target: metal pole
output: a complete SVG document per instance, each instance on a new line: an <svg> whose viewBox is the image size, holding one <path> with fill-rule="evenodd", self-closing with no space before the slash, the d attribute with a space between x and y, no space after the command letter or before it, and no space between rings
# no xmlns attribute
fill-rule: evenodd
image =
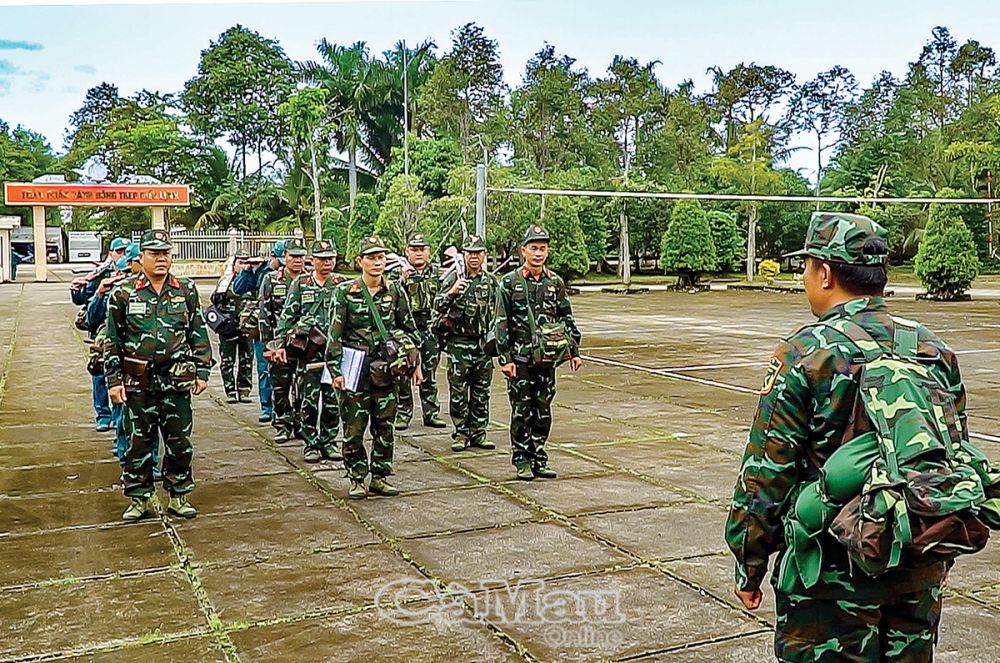
<svg viewBox="0 0 1000 663"><path fill-rule="evenodd" d="M485 220L486 188L486 164L479 164L476 168L476 232L481 238L485 238L486 231Z"/></svg>
<svg viewBox="0 0 1000 663"><path fill-rule="evenodd" d="M402 43L403 51L402 55L403 69L403 77L404 107L403 111L404 117L403 137L404 155L404 173L408 178L409 174L408 138L409 124L408 79L407 50L405 40Z"/></svg>

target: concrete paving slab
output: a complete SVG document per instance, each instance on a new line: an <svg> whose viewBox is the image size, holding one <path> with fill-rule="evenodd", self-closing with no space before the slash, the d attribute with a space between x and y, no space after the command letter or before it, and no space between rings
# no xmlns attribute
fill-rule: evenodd
<svg viewBox="0 0 1000 663"><path fill-rule="evenodd" d="M465 489L427 492L411 495L404 494L391 500L391 508L387 508L385 500L361 500L352 503L352 507L387 534L394 537L412 537L430 534L487 527L531 519L536 515L532 510L486 486Z"/></svg>
<svg viewBox="0 0 1000 663"><path fill-rule="evenodd" d="M523 660L481 624L449 619L431 622L410 623L408 613L382 613L366 612L264 627L235 632L230 635L241 661L247 663L286 660L298 663L326 663L332 661L348 663L370 663L374 661L403 661L415 663L453 663L457 661L474 660L480 663L498 663Z"/></svg>
<svg viewBox="0 0 1000 663"><path fill-rule="evenodd" d="M624 474L606 474L600 475L562 478L511 483L509 487L516 492L526 496L542 505L562 514L573 515L589 512L610 511L657 504L686 501L690 499L682 494Z"/></svg>
<svg viewBox="0 0 1000 663"><path fill-rule="evenodd" d="M53 466L37 466L10 470L0 473L0 494L9 497L43 494L55 494L93 490L112 490L119 481L121 475L119 467L116 463L95 463L91 461Z"/></svg>
<svg viewBox="0 0 1000 663"><path fill-rule="evenodd" d="M461 583L467 587L477 587L482 583L490 585L523 579L535 579L596 570L627 562L628 558L613 549L555 523L531 523L521 525L407 541L403 547L436 577Z"/></svg>
<svg viewBox="0 0 1000 663"><path fill-rule="evenodd" d="M226 663L227 660L222 650L213 637L193 637L165 643L153 643L137 645L111 651L105 651L66 658L59 658L53 660L80 663L130 663L139 660L155 663Z"/></svg>
<svg viewBox="0 0 1000 663"><path fill-rule="evenodd" d="M202 480L198 475L194 474L196 486L190 497L191 501L203 515L233 513L254 509L278 508L316 504L329 501L302 477L296 474L281 474L269 476L256 476L240 477L222 480Z"/></svg>
<svg viewBox="0 0 1000 663"><path fill-rule="evenodd" d="M76 493L46 494L36 495L13 499L0 499L0 532L24 533L29 531L108 524L120 524L120 517L127 504L120 490L105 490Z"/></svg>
<svg viewBox="0 0 1000 663"><path fill-rule="evenodd" d="M375 543L379 540L349 513L331 503L317 506L296 505L283 509L270 509L237 514L202 516L190 521L176 520L174 526L199 564L338 548Z"/></svg>
<svg viewBox="0 0 1000 663"><path fill-rule="evenodd" d="M673 506L664 506L578 517L575 521L599 535L616 543L629 552L646 559L677 559L691 556L725 552L722 534L727 511L719 506L686 503Z"/></svg>
<svg viewBox="0 0 1000 663"><path fill-rule="evenodd" d="M176 561L174 550L160 521L153 518L147 522L103 528L93 528L34 533L0 538L0 586L17 585L61 578L82 577L165 567ZM121 510L128 504L123 498Z"/></svg>
<svg viewBox="0 0 1000 663"><path fill-rule="evenodd" d="M683 649L674 649L663 653L635 659L635 663L758 663L774 659L773 634L769 632L760 634L737 637Z"/></svg>
<svg viewBox="0 0 1000 663"><path fill-rule="evenodd" d="M490 615L492 621L523 643L531 654L540 660L590 661L616 659L684 644L700 638L705 639L755 631L761 628L753 620L707 601L696 591L652 569L637 568L599 575L548 582L536 587L522 586L521 592L498 592L499 599Z"/></svg>
<svg viewBox="0 0 1000 663"><path fill-rule="evenodd" d="M449 461L480 476L499 482L506 482L514 478L516 470L511 463L510 453L498 451L488 455L482 452L463 451L450 457ZM558 472L560 477L569 477L599 473L604 473L608 470L601 465L571 453L560 451L557 445L547 445L550 466Z"/></svg>
<svg viewBox="0 0 1000 663"><path fill-rule="evenodd" d="M244 563L203 569L199 575L220 617L225 623L244 622L249 623L312 613L317 611L356 608L373 605L380 590L392 583L410 581L417 587L426 579L394 553L381 546L367 546L323 553L271 558L266 561Z"/></svg>
<svg viewBox="0 0 1000 663"><path fill-rule="evenodd" d="M204 618L185 575L178 571L138 577L61 584L14 592L3 592L0 596L0 658L36 656L80 646L91 646L128 638L139 638L154 633L165 634L183 632L204 626ZM39 611L38 606L49 606L48 610Z"/></svg>

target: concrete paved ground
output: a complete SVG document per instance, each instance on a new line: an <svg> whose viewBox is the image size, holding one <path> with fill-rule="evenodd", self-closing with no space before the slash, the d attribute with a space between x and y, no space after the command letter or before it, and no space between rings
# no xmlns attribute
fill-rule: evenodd
<svg viewBox="0 0 1000 663"><path fill-rule="evenodd" d="M532 660L769 661L773 599L755 614L739 609L731 592L732 568L721 537L727 502L762 374L777 339L810 317L800 296L756 293L651 294L628 297L587 293L573 299L586 339L587 368L579 374L561 373L550 452L558 480L513 482L505 430L510 411L499 380L494 385L492 436L498 451L451 453L448 436L417 425L398 439L396 481L404 495L348 503L342 470L330 463L307 467L301 461L301 442L276 446L253 405L226 405L216 373L208 394L196 399L195 462L197 519L189 522L162 516L129 526L118 521L124 505L109 435L94 432L83 344L71 325L74 312L63 284L0 285L0 661L505 661ZM892 303L902 315L923 320L959 350L969 388L971 427L990 456L999 461L1000 307L994 302L931 306L902 300ZM994 543L978 556L963 558L952 574L943 620L939 661L995 661L993 644L1000 607L1000 545Z"/></svg>

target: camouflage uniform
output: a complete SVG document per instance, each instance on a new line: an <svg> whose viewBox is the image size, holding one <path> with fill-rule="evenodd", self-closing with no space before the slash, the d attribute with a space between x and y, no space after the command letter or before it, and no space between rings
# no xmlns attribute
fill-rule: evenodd
<svg viewBox="0 0 1000 663"><path fill-rule="evenodd" d="M554 397L556 384L555 368L531 363L531 336L528 309L531 305L537 325L560 321L564 324L571 339L570 356L578 356L581 336L573 317L565 283L558 275L544 267L537 279L523 265L507 274L500 280L494 326L499 363L503 365L513 362L516 367L516 376L508 381L508 394L512 409L511 413L510 434L513 465L521 470L527 467L536 470L547 467L548 459L544 446L551 428L551 403ZM548 242L548 234L539 226L528 227L523 243L543 240Z"/></svg>
<svg viewBox="0 0 1000 663"><path fill-rule="evenodd" d="M328 346L327 363L334 377L341 376L341 363L344 345L367 352L366 366L363 372L356 392L342 391L342 408L344 424L343 456L350 478L356 481L363 480L370 471L373 478L383 479L392 473L393 445L393 424L397 408L397 385L382 387L372 384L367 366L382 344L379 332L363 291L366 287L360 277L344 284L336 293ZM415 338L416 332L408 301L399 284L384 280L379 291L371 295L387 333L399 329ZM379 238L369 238L362 241L361 254L387 251ZM370 424L372 442L370 463L363 444L363 437Z"/></svg>
<svg viewBox="0 0 1000 663"><path fill-rule="evenodd" d="M296 377L299 406L298 416L306 451L316 449L326 458L334 458L338 456L337 432L340 424L340 413L337 393L331 385L322 383L323 350L317 354L299 358L296 367ZM295 280L289 288L286 302L279 321L276 337L284 340L286 350L293 337L307 337L312 329L325 330L329 328L335 292L345 280L343 276L331 273L325 284L319 285L314 274L304 275ZM315 257L336 256L331 243L325 239L313 243L311 254Z"/></svg>
<svg viewBox="0 0 1000 663"><path fill-rule="evenodd" d="M435 300L438 319L448 321L449 332L443 336L445 353L448 358L449 412L455 427L452 437L456 440L456 448L464 443L474 446L486 446L486 433L489 422L489 407L493 368L492 358L485 352L486 337L492 326L498 298L498 281L495 276L485 271L485 264L480 273L473 277L458 295L452 297L448 292L459 278L455 270L447 275ZM462 249L466 251L485 251L485 246L477 236L471 236Z"/></svg>
<svg viewBox="0 0 1000 663"><path fill-rule="evenodd" d="M265 275L261 284L259 300L259 325L260 341L266 348L269 344L274 348L276 338L280 346L281 337L277 333L278 323L288 295L295 278L283 267ZM290 438L295 432L295 406L292 402L292 389L295 373L295 364L291 362L269 364L269 369L272 391L273 416L272 423L278 433ZM301 239L295 238L286 244L285 250L289 256L303 256L307 253Z"/></svg>
<svg viewBox="0 0 1000 663"><path fill-rule="evenodd" d="M248 397L251 390L253 371L253 358L250 339L241 332L238 336L231 338L219 338L220 370L226 395L230 401L244 400ZM233 288L235 277L230 275L225 285L225 291L212 293L212 303L240 319L245 307L254 305L252 296L237 294ZM248 254L242 251L234 256L238 259L246 259Z"/></svg>
<svg viewBox="0 0 1000 663"><path fill-rule="evenodd" d="M425 424L433 422L437 419L440 409L437 389L436 374L440 356L439 340L432 326L434 307L434 300L440 285L439 269L430 261L423 269L410 271L403 281L401 273L393 276L400 279L400 284L409 299L410 308L417 331L416 336L417 345L420 351L424 380L418 388L422 411ZM405 428L412 418L414 409L413 382L405 381L399 384L396 422L398 428ZM417 233L409 237L408 246L415 247L424 247L429 246L423 234ZM444 426L438 422L437 426Z"/></svg>
<svg viewBox="0 0 1000 663"><path fill-rule="evenodd" d="M161 435L166 450L162 467L164 487L173 495L183 495L193 490L191 433L192 429L191 394L188 388L177 386L167 372L179 362L191 361L195 364L197 379L208 381L212 363L211 348L195 285L190 279L168 275L161 292L157 294L144 274L114 288L109 295L104 364L109 388L125 385L126 394L126 428L129 444L125 455L122 479L126 496L145 498L153 493L153 463L152 450ZM143 237L141 249L161 250L171 248L164 231L149 231ZM149 361L144 377L135 375L135 362L128 359Z"/></svg>
<svg viewBox="0 0 1000 663"><path fill-rule="evenodd" d="M771 554L785 555L784 524L801 486L818 479L820 469L833 452L857 433L856 400L864 353L841 333L850 321L859 325L883 348L892 347L893 325L882 297L859 297L834 307L783 341L770 361L736 486L726 530L727 542L736 558L736 586L742 590L757 590L765 575ZM822 561L818 585L792 593L777 592L776 654L781 661L930 661L941 608L941 585L946 569L943 563L919 569L893 570L872 579L851 566L845 548L825 532L820 538ZM885 255L862 255L864 239L885 234L872 220L854 215L815 213L810 223L804 254L828 261L852 264L880 264ZM955 396L961 425L965 429L965 394L955 354L934 334L919 325L917 335L917 352ZM771 582L777 587L777 572Z"/></svg>

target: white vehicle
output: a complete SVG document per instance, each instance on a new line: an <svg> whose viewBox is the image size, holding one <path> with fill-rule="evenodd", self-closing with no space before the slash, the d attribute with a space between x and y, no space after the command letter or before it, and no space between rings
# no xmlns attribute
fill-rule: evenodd
<svg viewBox="0 0 1000 663"><path fill-rule="evenodd" d="M73 263L82 262L99 262L103 254L101 233L90 231L70 231L68 234L69 258L69 262Z"/></svg>

